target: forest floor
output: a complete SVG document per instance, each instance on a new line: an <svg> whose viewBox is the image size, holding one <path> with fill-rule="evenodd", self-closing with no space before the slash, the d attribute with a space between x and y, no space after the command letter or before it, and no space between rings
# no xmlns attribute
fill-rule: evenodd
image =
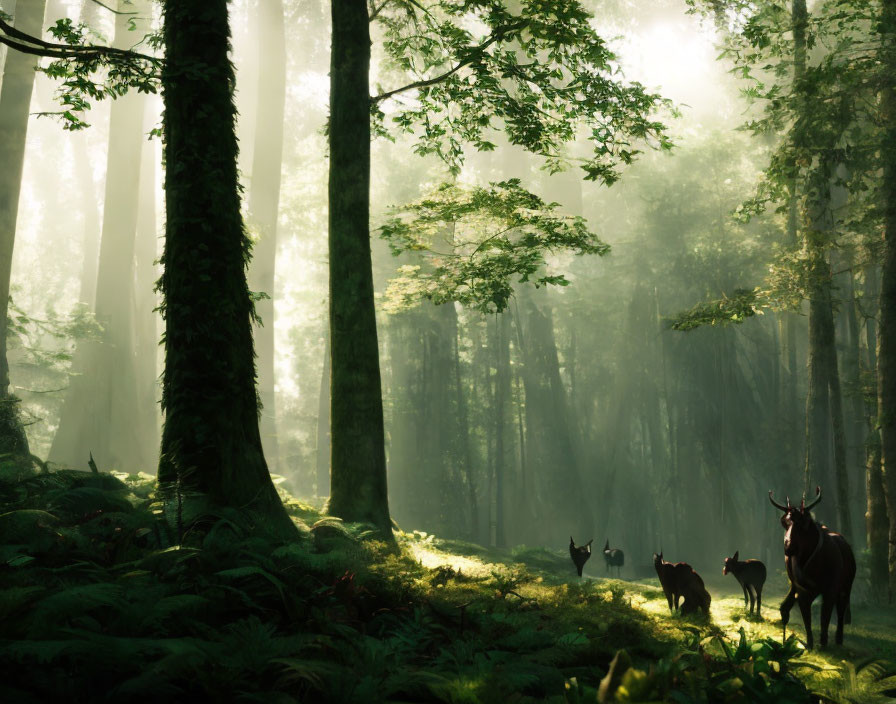
<svg viewBox="0 0 896 704"><path fill-rule="evenodd" d="M854 604L852 608L852 623L845 626L845 644L811 651L805 650L805 632L799 610L793 609L787 635L795 635L799 656L790 666L810 690L826 700L840 702L896 702L896 610L867 603ZM712 596L710 619L691 619L670 613L658 579L617 579L588 573L603 571L602 555L596 552L581 579L593 581L596 590L623 591L629 604L650 617L653 629L660 639L682 642L693 636L695 625L704 636L721 636L731 642L738 642L742 633L748 643L772 640L785 641L778 606L789 589L785 570L772 571L765 586L762 619L750 614L739 585L733 576L705 575L705 583ZM427 568L449 567L462 570L472 575L487 575L499 565L512 564L517 557L525 564L527 555L526 548L508 552L482 549L480 559L460 556L451 552L449 540L445 550L435 549L417 541L411 541L409 553ZM577 579L571 560L563 551L538 550L539 563L527 567L561 580L574 583ZM819 613L821 598L813 606L813 631L817 643L820 636ZM831 623L830 638L833 642L836 613Z"/></svg>
<svg viewBox="0 0 896 704"><path fill-rule="evenodd" d="M735 581L707 580L713 599L711 618L671 617L657 582L576 577L567 553L523 546L501 552L417 532L397 532L395 547L378 541L368 526L342 523L283 493L284 502L298 529L294 540L274 542L237 510L208 508L200 497L180 496L162 502L151 476L60 471L42 473L0 464L0 701L16 704L57 701L73 704L100 702L237 702L350 704L440 702L445 704L631 702L790 704L887 701L896 692L894 616L855 603L845 647L807 654L793 635L783 642L778 622L746 619ZM768 587L766 616L777 620L776 605L785 584ZM598 553L586 567L586 575L604 571Z"/></svg>

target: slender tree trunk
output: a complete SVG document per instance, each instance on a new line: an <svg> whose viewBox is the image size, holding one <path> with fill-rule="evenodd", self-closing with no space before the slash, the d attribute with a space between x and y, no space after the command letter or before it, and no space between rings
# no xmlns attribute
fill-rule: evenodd
<svg viewBox="0 0 896 704"><path fill-rule="evenodd" d="M885 79L882 95L883 121L884 126L881 153L884 168L882 192L884 207L884 240L881 260L880 289L880 309L878 339L878 418L881 442L881 456L887 512L889 519L888 557L889 597L891 602L896 596L896 0L883 0L880 30L883 47L883 70L881 74Z"/></svg>
<svg viewBox="0 0 896 704"><path fill-rule="evenodd" d="M330 437L330 352L329 333L328 329L325 333L324 353L319 394L316 440L316 494L320 497L329 495L330 485L330 456L331 452Z"/></svg>
<svg viewBox="0 0 896 704"><path fill-rule="evenodd" d="M366 0L333 0L331 7L332 26L330 115L329 234L331 354L331 438L332 446L330 512L346 520L370 522L391 537L385 458L381 385L373 287L369 224L370 156L370 110L369 87L370 37Z"/></svg>
<svg viewBox="0 0 896 704"><path fill-rule="evenodd" d="M160 440L161 422L159 411L160 390L158 383L158 347L159 335L157 310L159 303L155 287L159 274L156 264L158 257L158 233L156 209L156 169L158 160L155 141L143 140L135 253L135 291L132 315L134 331L135 368L137 384L136 428L142 433L141 444L153 456L157 454ZM147 132L157 121L158 115L148 100L143 129Z"/></svg>
<svg viewBox="0 0 896 704"><path fill-rule="evenodd" d="M877 328L875 316L865 313L866 356L864 360L864 367L875 375L874 401L866 400L866 416L868 427L868 435L866 443L866 511L865 515L867 540L866 544L870 554L870 572L872 589L878 598L887 594L888 582L888 537L889 525L881 462L881 448L878 424L878 409L876 381L877 369ZM873 265L866 269L864 291L866 299L876 301L879 296L879 285L877 267ZM863 386L862 396L867 399L869 395Z"/></svg>
<svg viewBox="0 0 896 704"><path fill-rule="evenodd" d="M462 465L462 474L466 489L470 515L470 520L468 537L472 540L477 540L479 532L478 502L471 447L469 419L460 358L460 327L456 310L453 303L448 303L451 308L450 312L453 317L453 353L458 429L460 436L458 440L461 446L460 458Z"/></svg>
<svg viewBox="0 0 896 704"><path fill-rule="evenodd" d="M260 427L265 454L272 471L276 471L279 459L275 389L275 279L277 244L277 229L282 165L284 109L286 85L286 54L282 0L265 0L258 5L257 33L259 77L252 173L248 205L248 224L257 234L250 271L250 286L254 291L266 293L270 297L256 301L256 310L263 324L254 332L258 364L258 383L261 408Z"/></svg>
<svg viewBox="0 0 896 704"><path fill-rule="evenodd" d="M140 169L146 96L132 92L114 101L111 110L108 156L103 223L96 294L96 317L103 327L102 340L84 342L78 346L73 363L76 374L71 380L49 456L52 461L83 466L92 452L100 468L132 471L150 469L155 463L156 448L147 442L152 433L140 422L147 420L139 408L134 331L134 260L140 185ZM121 0L119 7L122 12L137 10L137 20L126 14L116 15L114 46L126 49L148 30L149 5L145 1L130 5ZM136 23L136 34L130 31L131 22Z"/></svg>
<svg viewBox="0 0 896 704"><path fill-rule="evenodd" d="M863 401L861 374L861 336L858 318L858 304L856 294L856 281L850 270L846 273L848 288L848 297L841 308L841 315L845 332L840 338L846 341L842 357L843 374L849 402L849 419L846 429L850 476L854 478L854 484L859 485L859 477L866 473L868 460L867 451L868 445L869 408ZM861 521L864 511L860 509L857 517L858 523L850 528L850 535L859 536L862 531ZM862 497L860 484L854 501L857 508L867 504L867 496Z"/></svg>
<svg viewBox="0 0 896 704"><path fill-rule="evenodd" d="M495 320L495 338L496 370L493 412L495 416L495 474L494 543L496 547L502 548L506 547L505 522L504 510L505 500L506 451L505 447L507 402L510 392L509 338L509 316L500 313Z"/></svg>
<svg viewBox="0 0 896 704"><path fill-rule="evenodd" d="M18 409L18 399L9 392L10 381L7 354L7 324L12 264L20 193L24 162L30 106L37 60L34 56L10 50L5 61L2 85L0 89L0 184L0 455L28 456L29 447ZM41 36L46 0L20 1L15 9L14 25L17 29L33 36Z"/></svg>
<svg viewBox="0 0 896 704"><path fill-rule="evenodd" d="M570 533L593 536L593 513L585 494L568 417L566 394L560 376L552 313L548 306L542 311L535 303L532 292L521 289L521 303L526 315L526 342L529 346L525 353L524 380L526 397L528 466L541 468L535 482L540 485L550 511L551 525L542 527L546 538L555 545Z"/></svg>
<svg viewBox="0 0 896 704"><path fill-rule="evenodd" d="M267 471L259 430L251 318L253 311L246 278L250 247L240 213L233 97L234 73L229 58L230 31L226 0L163 0L165 56L162 83L165 106L165 149L167 218L161 290L164 297L165 351L162 404L165 415L158 480L164 488L185 487L201 492L214 504L240 508L280 536L296 534Z"/></svg>

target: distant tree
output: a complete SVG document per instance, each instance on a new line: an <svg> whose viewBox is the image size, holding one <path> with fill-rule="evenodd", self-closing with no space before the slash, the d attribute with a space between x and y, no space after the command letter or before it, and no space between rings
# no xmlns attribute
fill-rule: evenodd
<svg viewBox="0 0 896 704"><path fill-rule="evenodd" d="M389 533L381 388L369 241L370 137L387 132L382 107L388 99L396 103L395 125L418 136L417 153L439 155L454 172L460 168L465 144L484 151L495 149L488 132L494 128L503 130L510 142L545 157L552 169L565 166L561 145L574 139L579 125L589 129L595 152L581 163L587 178L610 184L618 178L618 165L631 162L638 152L637 143L653 140L661 147L669 147L660 123L650 117L661 101L637 84L626 84L615 78L614 56L589 24L590 16L577 1L545 4L540 2L509 3L498 0L478 2L391 0L369 6L363 0L333 0L332 13L329 215L330 310L332 367L331 398L332 449L330 511L344 519L370 522ZM384 31L382 45L390 62L413 77L407 84L370 96L370 21L377 19ZM401 105L404 94L413 94L413 103Z"/></svg>
<svg viewBox="0 0 896 704"><path fill-rule="evenodd" d="M878 341L878 421L880 428L881 452L889 527L888 573L890 602L896 595L896 1L883 0L879 31L881 41L883 130L881 146L881 155L883 163L883 183L882 187L884 236L881 263L880 315Z"/></svg>
<svg viewBox="0 0 896 704"><path fill-rule="evenodd" d="M254 335L259 367L259 394L262 408L261 423L262 439L268 461L276 468L279 452L274 389L275 383L274 361L275 357L275 309L274 305L279 203L283 146L284 108L286 89L286 54L284 12L281 0L266 0L258 4L256 21L259 71L256 125L252 155L253 159L248 196L247 223L256 236L249 272L250 285L254 291L267 294L255 302L261 323Z"/></svg>
<svg viewBox="0 0 896 704"><path fill-rule="evenodd" d="M13 254L31 100L35 74L36 58L23 53L9 51L4 64L2 84L0 88L0 162L3 166L0 170L0 455L29 456L29 448L18 406L19 401L9 390L10 382L7 355L7 325ZM46 0L33 0L18 5L14 31L41 36Z"/></svg>
<svg viewBox="0 0 896 704"><path fill-rule="evenodd" d="M49 458L55 462L81 466L92 453L101 468L134 471L149 469L156 461L158 439L151 415L141 412L138 390L142 382L136 369L135 330L135 253L141 168L142 144L150 127L144 127L145 95L130 91L111 105L102 232L96 283L95 315L104 329L103 339L86 341L78 346L73 363L74 372L64 402ZM144 0L118 3L113 46L127 49L142 43L150 30L151 6ZM157 374L152 368L150 380Z"/></svg>

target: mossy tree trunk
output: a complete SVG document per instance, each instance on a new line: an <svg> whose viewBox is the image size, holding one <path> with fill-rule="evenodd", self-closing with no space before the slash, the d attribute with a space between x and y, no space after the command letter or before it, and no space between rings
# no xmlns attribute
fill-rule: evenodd
<svg viewBox="0 0 896 704"><path fill-rule="evenodd" d="M28 125L37 59L33 56L10 50L5 60L2 84L0 88L0 455L28 456L30 450L18 409L18 399L9 392L10 381L7 354L7 326L10 286L21 182L23 172ZM17 3L13 23L17 29L33 36L41 36L46 4L45 0L29 0Z"/></svg>
<svg viewBox="0 0 896 704"><path fill-rule="evenodd" d="M370 522L391 538L388 503L380 369L375 312L369 227L370 183L370 107L369 86L370 38L366 0L334 0L331 5L332 27L329 142L330 152L329 191L329 235L331 366L331 485L329 512L346 520Z"/></svg>
<svg viewBox="0 0 896 704"><path fill-rule="evenodd" d="M239 508L259 519L259 524L283 536L295 533L268 473L259 432L252 327L253 309L246 278L250 247L241 216L236 162L237 144L234 128L234 71L229 58L230 38L227 0L164 0L163 31L166 59L163 71L165 186L167 217L160 289L164 297L165 347L162 405L165 415L158 480L163 487L181 486L203 493L213 504Z"/></svg>

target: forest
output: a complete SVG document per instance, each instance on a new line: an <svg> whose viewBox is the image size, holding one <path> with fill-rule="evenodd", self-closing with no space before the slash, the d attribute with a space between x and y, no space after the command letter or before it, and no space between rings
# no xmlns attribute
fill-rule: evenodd
<svg viewBox="0 0 896 704"><path fill-rule="evenodd" d="M896 291L896 0L41 0L0 0L0 296L7 321L0 334L0 702L526 703L630 702L830 704L896 702L896 470Z"/></svg>

